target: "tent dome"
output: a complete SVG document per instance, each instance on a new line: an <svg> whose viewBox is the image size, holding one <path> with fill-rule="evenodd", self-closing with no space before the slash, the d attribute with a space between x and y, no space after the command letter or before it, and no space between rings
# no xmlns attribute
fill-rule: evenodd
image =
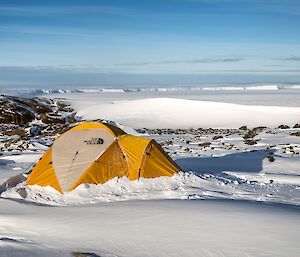
<svg viewBox="0 0 300 257"><path fill-rule="evenodd" d="M155 140L127 134L119 128L107 123L103 123L85 122L69 130L56 139L51 147L46 151L33 168L27 179L27 184L31 185L50 186L62 193L72 190L82 183L97 184L101 184L115 177L121 177L126 176L131 180L135 180L141 177L148 178L153 178L163 176L171 176L180 171L180 167L169 157Z"/></svg>

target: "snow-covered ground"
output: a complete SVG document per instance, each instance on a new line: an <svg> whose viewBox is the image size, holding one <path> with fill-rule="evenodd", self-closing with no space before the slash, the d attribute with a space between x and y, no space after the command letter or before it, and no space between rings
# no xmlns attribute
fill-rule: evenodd
<svg viewBox="0 0 300 257"><path fill-rule="evenodd" d="M296 123L300 123L300 105L297 101L298 97L274 95L264 104L264 93L255 92L256 96L262 96L251 105L254 93L249 89L249 102L246 95L239 93L244 102L232 101L205 101L191 97L183 99L173 96L149 98L149 93L125 99L123 93L66 94L62 95L75 106L79 115L86 119L106 118L120 122L126 126L126 131L135 132L131 127L140 128L146 127L155 129L139 130L142 136L155 138L185 171L171 177L165 177L135 181L129 181L125 178L114 179L102 185L81 185L72 192L62 195L53 189L21 184L1 194L0 203L0 256L183 256L234 257L279 256L299 257L300 218L300 137L294 134L300 132L300 128L292 128ZM40 157L43 148L39 145L37 151L33 149L22 152L4 152L0 159L0 181L23 171ZM252 130L236 128L246 125L250 127L265 126L269 128L258 128L251 137L245 136ZM25 188L28 196L24 200L18 192ZM218 127L223 129L177 129L190 127L201 128ZM290 125L287 129L275 128L281 124ZM166 127L174 130L161 130ZM80 255L79 252L91 254Z"/></svg>
<svg viewBox="0 0 300 257"><path fill-rule="evenodd" d="M199 201L166 200L154 201L131 201L64 207L51 207L0 199L0 250L1 256L92 256L122 256L126 257L155 256L198 256L221 257L225 256L236 257L263 257L267 256L278 257L286 256L293 257L299 257L300 216L298 208L288 206L274 205L236 201L211 200ZM94 253L89 255L76 255L75 252Z"/></svg>
<svg viewBox="0 0 300 257"><path fill-rule="evenodd" d="M159 91L123 92L101 92L87 93L49 94L50 97L62 97L71 103L73 107L77 110L77 115L85 119L110 119L131 127L138 128L146 127L147 128L207 128L211 127L228 128L237 128L244 125L251 127L260 126L276 127L282 124L293 125L299 121L300 113L300 90L243 90L220 91L218 90L207 91L202 88L201 90L189 91Z"/></svg>
<svg viewBox="0 0 300 257"><path fill-rule="evenodd" d="M299 137L291 134L300 131L300 128L290 129L279 129L261 128L257 135L250 139L245 139L248 130L232 129L185 130L179 131L159 130L149 130L141 136L150 137L156 139L176 162L181 166L183 172L170 178L166 177L158 178L152 180L142 179L138 181L129 181L125 178L114 179L103 185L82 185L70 193L63 195L50 188L30 187L22 184L17 187L2 193L2 197L11 198L21 198L17 192L24 187L27 192L27 200L52 205L67 205L93 203L99 202L149 199L234 199L260 201L300 205L300 150ZM10 169L14 174L21 171L25 165L28 166L39 158L39 153L31 154L23 154L0 157L0 161L7 162L5 177ZM12 161L16 162L13 169Z"/></svg>
<svg viewBox="0 0 300 257"><path fill-rule="evenodd" d="M265 126L274 127L283 124L293 125L299 121L300 113L300 107L257 106L242 105L226 103L167 98L149 98L129 101L124 100L107 103L98 104L87 107L83 107L78 109L77 115L88 120L101 118L114 120L123 124L137 128L192 128L202 127L207 128L211 127L216 128L237 128L244 125L252 127L259 126Z"/></svg>

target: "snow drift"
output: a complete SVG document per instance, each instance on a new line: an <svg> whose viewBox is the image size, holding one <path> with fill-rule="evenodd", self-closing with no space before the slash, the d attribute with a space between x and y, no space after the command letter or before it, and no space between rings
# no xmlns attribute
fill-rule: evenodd
<svg viewBox="0 0 300 257"><path fill-rule="evenodd" d="M85 119L97 119L102 118L107 119L111 119L131 127L138 128L146 127L149 128L196 128L201 127L205 128L209 127L236 128L245 125L249 127L262 126L275 127L281 124L293 125L299 121L300 117L300 107L255 106L215 102L167 98L149 98L143 99L127 101L118 101L107 103L95 104L85 107L83 106L77 107L78 111L77 115Z"/></svg>
<svg viewBox="0 0 300 257"><path fill-rule="evenodd" d="M11 199L23 199L27 201L41 204L61 206L78 205L103 202L112 202L140 200L152 200L175 199L185 200L208 199L221 199L242 200L261 201L277 203L284 203L292 205L300 205L300 192L295 192L294 185L275 183L269 181L271 180L256 181L251 178L240 178L234 174L223 175L221 176L210 174L197 175L191 172L181 172L171 177L162 177L150 179L141 178L138 180L130 181L127 177L119 178L114 178L103 184L82 184L73 190L62 194L50 187L31 186L27 186L25 182L7 190L1 194L1 197Z"/></svg>
<svg viewBox="0 0 300 257"><path fill-rule="evenodd" d="M72 256L138 257L142 256L173 257L183 256L190 257L198 256L209 257L233 257L250 256L263 257L267 256L278 257L286 256L293 257L299 257L299 249L300 223L299 208L235 201L210 200L202 201L161 200L157 201L132 201L63 207L48 207L0 199L0 256L55 256L59 257ZM72 252L84 252L95 253L88 255L71 255Z"/></svg>

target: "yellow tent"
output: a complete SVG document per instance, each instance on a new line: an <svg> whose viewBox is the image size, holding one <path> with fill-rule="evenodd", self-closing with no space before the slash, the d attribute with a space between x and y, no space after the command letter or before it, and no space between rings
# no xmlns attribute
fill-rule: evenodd
<svg viewBox="0 0 300 257"><path fill-rule="evenodd" d="M97 184L101 184L115 177L121 177L126 176L131 180L135 180L141 177L148 178L152 178L162 176L170 176L180 171L180 167L167 155L158 143L154 140L127 134L119 128L107 123L100 123L86 122L75 127L66 132L56 139L51 147L47 150L34 167L27 179L27 184L31 185L50 186L62 193L72 190L82 183Z"/></svg>

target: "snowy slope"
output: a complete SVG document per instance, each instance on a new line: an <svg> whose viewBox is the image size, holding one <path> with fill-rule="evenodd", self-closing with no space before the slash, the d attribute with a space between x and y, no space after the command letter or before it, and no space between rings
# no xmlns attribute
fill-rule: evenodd
<svg viewBox="0 0 300 257"><path fill-rule="evenodd" d="M2 198L14 199L42 204L57 206L79 205L92 203L137 200L149 200L172 199L192 200L203 199L221 199L244 200L260 201L272 203L282 203L300 206L300 198L299 185L296 176L284 176L285 180L279 175L278 181L272 176L241 172L242 173L228 172L231 176L226 176L225 174L215 175L210 173L206 173L202 175L188 172L182 172L171 177L161 177L153 179L147 179L141 178L138 180L130 181L126 178L115 178L102 185L80 185L75 190L66 193L62 195L51 187L28 186L24 183L6 191L1 194ZM26 190L27 195L25 200L18 194L22 190ZM271 178L276 182L270 183Z"/></svg>
<svg viewBox="0 0 300 257"><path fill-rule="evenodd" d="M85 119L97 119L101 118L114 120L128 126L136 128L190 128L207 127L237 128L244 125L251 127L262 126L274 127L283 124L293 125L299 121L300 117L300 107L254 106L203 101L168 98L150 98L148 99L143 99L127 101L118 101L98 104L96 102L92 105L85 107L78 108L77 115Z"/></svg>

